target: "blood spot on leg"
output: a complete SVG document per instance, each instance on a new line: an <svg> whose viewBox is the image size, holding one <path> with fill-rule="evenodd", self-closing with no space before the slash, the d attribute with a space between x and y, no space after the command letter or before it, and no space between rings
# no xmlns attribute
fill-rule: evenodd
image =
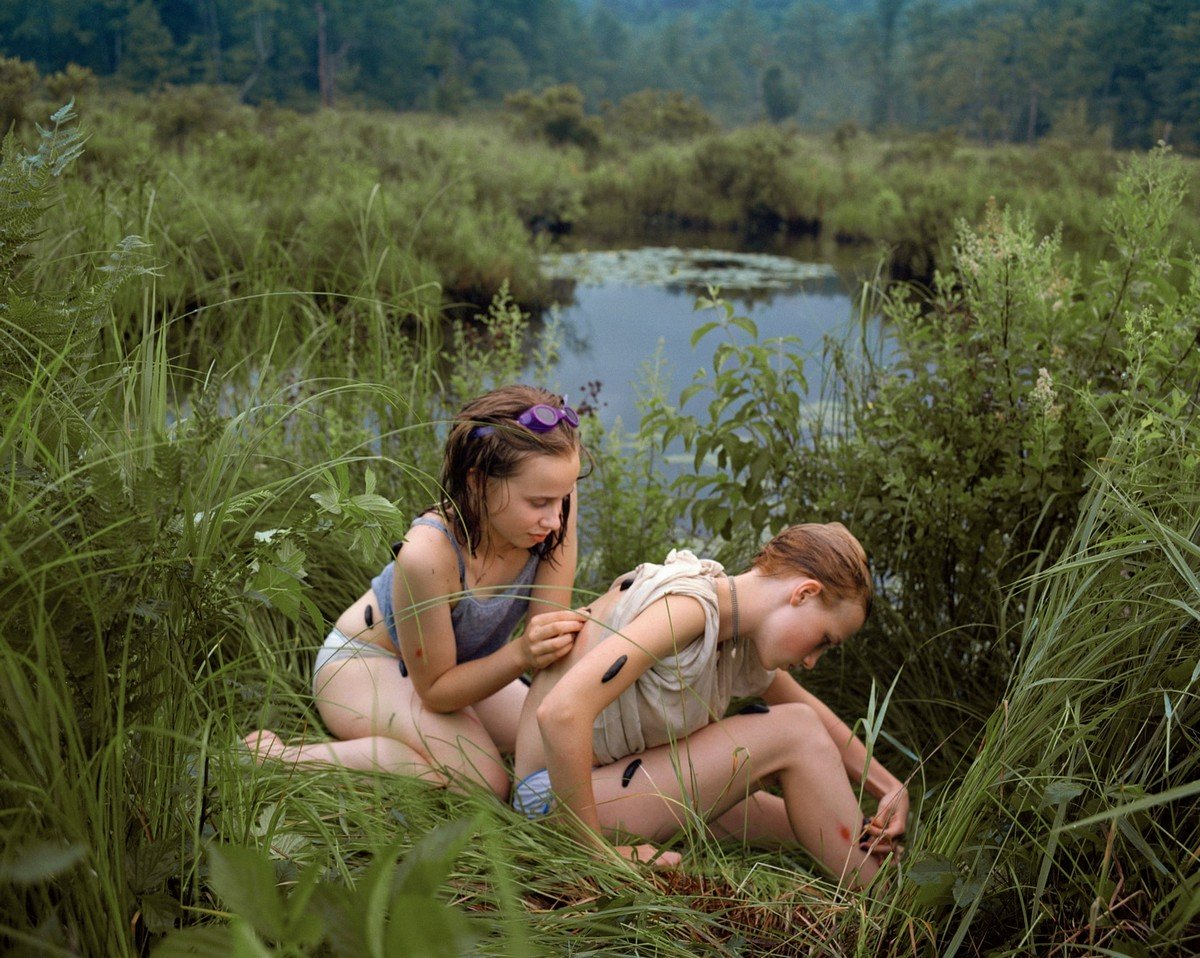
<svg viewBox="0 0 1200 958"><path fill-rule="evenodd" d="M846 825L839 825L839 833L843 841L848 842L851 840L851 831Z"/></svg>
<svg viewBox="0 0 1200 958"><path fill-rule="evenodd" d="M627 655L621 655L609 668L604 674L601 679L601 683L606 683L615 677L621 671L627 660Z"/></svg>

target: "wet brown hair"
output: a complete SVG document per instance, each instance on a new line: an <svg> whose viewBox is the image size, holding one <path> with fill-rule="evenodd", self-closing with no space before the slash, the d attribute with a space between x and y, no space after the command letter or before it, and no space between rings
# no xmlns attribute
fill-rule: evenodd
<svg viewBox="0 0 1200 958"><path fill-rule="evenodd" d="M523 385L509 385L495 389L468 402L456 416L446 441L440 480L444 497L438 508L457 537L475 554L488 518L485 495L486 483L469 481L472 469L485 479L503 480L513 475L525 460L537 455L568 457L575 453L583 459L586 455L576 428L563 421L545 433L538 433L517 424L516 417L533 405L541 403L557 408L564 407L564 398L541 388ZM560 527L546 538L540 548L543 555L553 558L565 535L572 502L569 495L563 501ZM484 436L474 434L480 426L492 426L492 431Z"/></svg>
<svg viewBox="0 0 1200 958"><path fill-rule="evenodd" d="M862 605L865 616L869 616L873 602L874 588L865 551L853 534L839 521L825 524L809 523L791 526L771 539L753 559L751 567L766 575L803 575L819 581L830 600L855 599Z"/></svg>

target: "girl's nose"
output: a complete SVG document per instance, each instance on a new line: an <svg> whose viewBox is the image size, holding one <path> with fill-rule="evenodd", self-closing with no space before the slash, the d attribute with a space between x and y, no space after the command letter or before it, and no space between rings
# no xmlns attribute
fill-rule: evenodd
<svg viewBox="0 0 1200 958"><path fill-rule="evenodd" d="M561 526L561 512L559 508L555 508L552 512L545 513L541 518L540 523L542 527L554 532Z"/></svg>

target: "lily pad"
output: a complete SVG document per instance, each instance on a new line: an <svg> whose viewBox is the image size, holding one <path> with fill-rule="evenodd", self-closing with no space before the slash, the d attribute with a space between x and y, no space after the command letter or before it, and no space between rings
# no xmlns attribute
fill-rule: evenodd
<svg viewBox="0 0 1200 958"><path fill-rule="evenodd" d="M825 282L838 276L830 264L803 262L781 255L672 247L643 247L635 249L569 252L545 254L540 264L547 278L572 280L581 285L617 284L700 290L711 284L725 290L794 290L816 281Z"/></svg>

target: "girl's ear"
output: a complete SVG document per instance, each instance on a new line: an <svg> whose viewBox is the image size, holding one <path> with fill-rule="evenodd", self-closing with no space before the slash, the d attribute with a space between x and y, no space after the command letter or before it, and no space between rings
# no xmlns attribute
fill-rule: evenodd
<svg viewBox="0 0 1200 958"><path fill-rule="evenodd" d="M790 596L790 605L797 606L807 599L819 596L823 590L823 584L817 580L805 577L799 580L793 587Z"/></svg>

